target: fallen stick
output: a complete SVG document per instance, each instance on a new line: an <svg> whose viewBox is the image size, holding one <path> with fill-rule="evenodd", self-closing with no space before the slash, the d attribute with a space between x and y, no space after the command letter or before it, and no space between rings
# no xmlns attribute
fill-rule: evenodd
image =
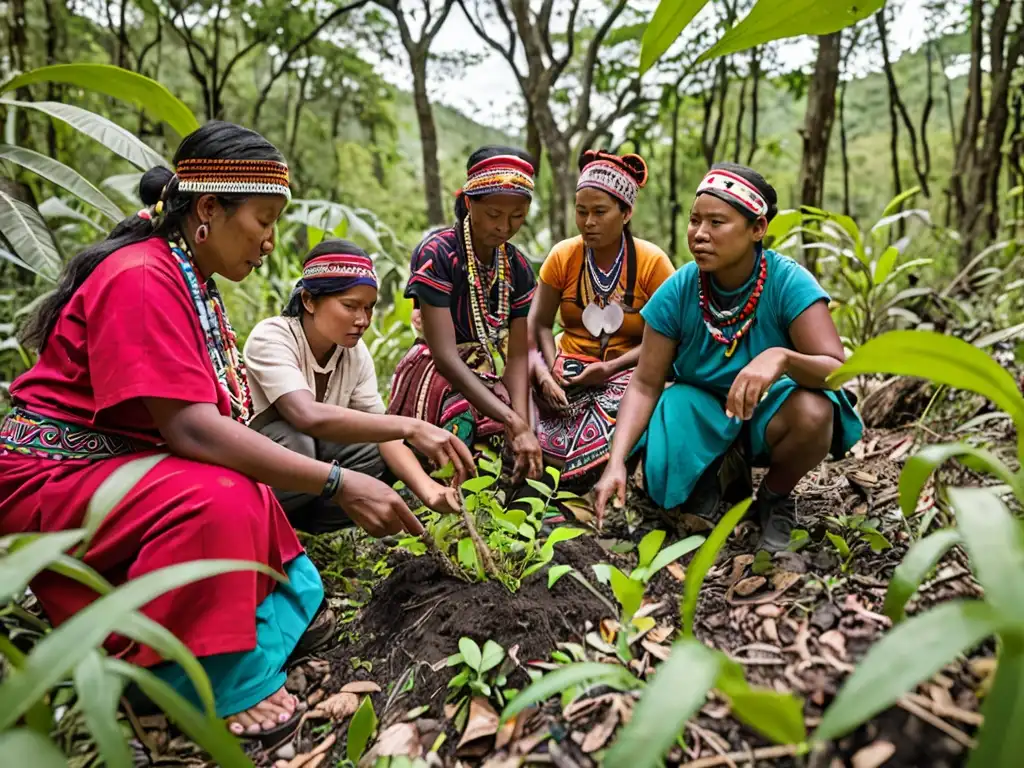
<svg viewBox="0 0 1024 768"><path fill-rule="evenodd" d="M485 572L490 578L497 579L499 574L491 556L489 549L477 530L471 515L464 502L461 506L463 519L475 548L479 559L483 567Z"/></svg>
<svg viewBox="0 0 1024 768"><path fill-rule="evenodd" d="M904 710L941 731L968 749L973 749L976 745L975 740L963 732L927 710L923 707L905 698L901 698L896 704Z"/></svg>
<svg viewBox="0 0 1024 768"><path fill-rule="evenodd" d="M752 761L795 756L798 748L794 745L777 746L767 747L751 750L733 752L712 757L702 758L686 763L687 768L714 768L718 766L729 765L739 761L751 764Z"/></svg>

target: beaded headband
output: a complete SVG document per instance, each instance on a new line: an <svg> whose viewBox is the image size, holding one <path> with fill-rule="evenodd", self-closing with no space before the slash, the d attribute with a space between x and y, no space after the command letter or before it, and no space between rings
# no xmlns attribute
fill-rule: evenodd
<svg viewBox="0 0 1024 768"><path fill-rule="evenodd" d="M749 181L734 173L724 170L711 170L704 178L698 187L696 194L711 193L756 218L767 215L769 208L768 203L759 191Z"/></svg>
<svg viewBox="0 0 1024 768"><path fill-rule="evenodd" d="M179 161L176 170L179 191L190 193L233 194L280 194L291 200L289 173L286 163L270 160L213 159L190 158Z"/></svg>
<svg viewBox="0 0 1024 768"><path fill-rule="evenodd" d="M481 196L498 193L518 194L531 198L534 190L533 167L530 163L516 156L508 155L500 155L483 160L469 169L466 183L460 191L468 196Z"/></svg>
<svg viewBox="0 0 1024 768"><path fill-rule="evenodd" d="M302 276L302 282L310 282L328 279L349 279L368 284L372 281L374 287L378 286L378 278L371 259L363 255L334 253L315 257L306 263L303 269Z"/></svg>
<svg viewBox="0 0 1024 768"><path fill-rule="evenodd" d="M577 186L577 191L586 188L591 188L603 191L625 204L632 210L635 206L639 190L642 184L621 166L609 159L598 159L586 165L581 172Z"/></svg>

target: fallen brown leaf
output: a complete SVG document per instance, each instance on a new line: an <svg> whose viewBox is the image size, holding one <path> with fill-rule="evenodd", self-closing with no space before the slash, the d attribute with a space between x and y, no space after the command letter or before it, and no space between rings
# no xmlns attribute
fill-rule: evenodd
<svg viewBox="0 0 1024 768"><path fill-rule="evenodd" d="M605 745L617 727L619 720L618 710L613 706L609 706L605 716L602 721L593 728L586 736L581 746L582 751L587 754L591 753L600 749Z"/></svg>
<svg viewBox="0 0 1024 768"><path fill-rule="evenodd" d="M375 765L377 758L386 757L404 756L412 758L417 758L422 756L424 750L415 723L402 722L393 725L386 729L376 740L364 759L368 765Z"/></svg>
<svg viewBox="0 0 1024 768"><path fill-rule="evenodd" d="M600 628L600 635L603 641L610 644L614 642L617 633L620 628L619 623L613 619L605 618L600 621L599 630Z"/></svg>
<svg viewBox="0 0 1024 768"><path fill-rule="evenodd" d="M669 647L655 643L645 639L646 640L641 641L641 646L654 657L662 661L666 661L671 654L671 650Z"/></svg>
<svg viewBox="0 0 1024 768"><path fill-rule="evenodd" d="M737 582L733 588L734 593L746 598L760 589L768 582L766 578L762 576L753 576Z"/></svg>
<svg viewBox="0 0 1024 768"><path fill-rule="evenodd" d="M852 768L880 768L895 753L896 749L895 745L890 742L879 740L857 751L851 758Z"/></svg>
<svg viewBox="0 0 1024 768"><path fill-rule="evenodd" d="M479 696L474 696L470 703L469 715L466 727L457 746L457 750L478 739L496 734L498 729L499 717L486 698Z"/></svg>
<svg viewBox="0 0 1024 768"><path fill-rule="evenodd" d="M325 753L333 746L337 738L336 734L332 733L314 749L308 753L299 754L285 764L286 768L307 768L307 765L312 759Z"/></svg>
<svg viewBox="0 0 1024 768"><path fill-rule="evenodd" d="M341 688L341 692L357 694L363 694L378 693L382 690L379 685L371 681L355 681L345 685Z"/></svg>
<svg viewBox="0 0 1024 768"><path fill-rule="evenodd" d="M340 692L327 698L318 704L310 713L310 717L323 717L338 721L342 721L355 713L359 705L359 697L352 693Z"/></svg>
<svg viewBox="0 0 1024 768"><path fill-rule="evenodd" d="M495 751L501 751L510 743L517 727L517 718L514 717L499 726L496 736L494 748Z"/></svg>
<svg viewBox="0 0 1024 768"><path fill-rule="evenodd" d="M646 639L654 643L663 643L669 638L674 630L671 626L663 625L659 625L650 631L647 635Z"/></svg>
<svg viewBox="0 0 1024 768"><path fill-rule="evenodd" d="M665 568L673 578L681 582L685 581L685 570L677 563L670 563Z"/></svg>

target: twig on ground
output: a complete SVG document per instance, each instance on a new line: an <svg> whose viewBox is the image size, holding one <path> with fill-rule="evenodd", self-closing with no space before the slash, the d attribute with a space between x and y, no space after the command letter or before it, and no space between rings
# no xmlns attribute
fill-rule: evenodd
<svg viewBox="0 0 1024 768"><path fill-rule="evenodd" d="M479 559L485 572L489 578L498 579L499 574L491 556L490 551L480 535L476 527L471 514L463 501L461 508L464 523L476 550Z"/></svg>
<svg viewBox="0 0 1024 768"><path fill-rule="evenodd" d="M147 752L147 755L151 760L154 755L159 755L160 751L157 744L150 738L148 733L141 723L128 699L123 696L121 702L130 724L130 725L136 736Z"/></svg>
<svg viewBox="0 0 1024 768"><path fill-rule="evenodd" d="M701 758L687 763L687 768L715 768L719 766L735 765L736 760L750 761L763 760L786 757L791 757L797 755L797 745L782 745L728 753L713 757Z"/></svg>
<svg viewBox="0 0 1024 768"><path fill-rule="evenodd" d="M728 755L719 743L721 739L718 735L712 733L692 722L688 722L686 726L705 741L718 756L724 759L724 764L732 768L737 768L736 764ZM687 765L693 765L692 761Z"/></svg>
<svg viewBox="0 0 1024 768"><path fill-rule="evenodd" d="M941 731L968 749L974 749L976 741L966 734L930 712L918 704L906 698L901 698L896 704L905 710Z"/></svg>
<svg viewBox="0 0 1024 768"><path fill-rule="evenodd" d="M954 705L940 704L924 696L914 693L906 693L905 699L919 705L937 716L945 716L975 727L980 727L983 723L984 717L979 713L969 711Z"/></svg>

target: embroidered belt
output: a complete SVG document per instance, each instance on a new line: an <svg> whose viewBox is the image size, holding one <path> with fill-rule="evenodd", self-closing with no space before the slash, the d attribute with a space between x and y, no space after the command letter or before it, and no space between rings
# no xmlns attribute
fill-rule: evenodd
<svg viewBox="0 0 1024 768"><path fill-rule="evenodd" d="M13 408L0 423L0 456L8 452L56 460L88 459L95 460L112 458L154 449L155 445L32 413L20 408Z"/></svg>

